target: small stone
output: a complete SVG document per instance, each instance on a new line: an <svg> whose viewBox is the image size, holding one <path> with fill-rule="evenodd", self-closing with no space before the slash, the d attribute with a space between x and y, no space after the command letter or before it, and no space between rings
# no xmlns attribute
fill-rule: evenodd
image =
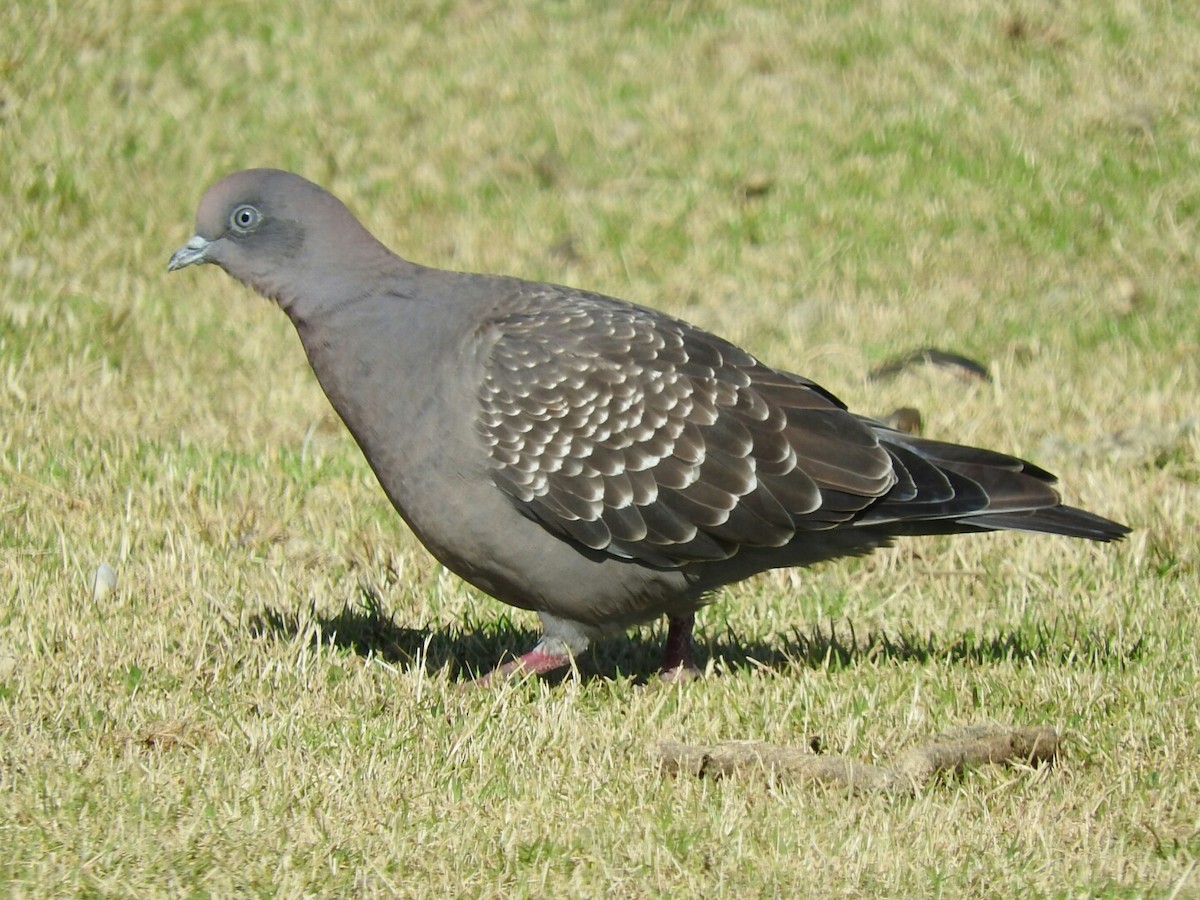
<svg viewBox="0 0 1200 900"><path fill-rule="evenodd" d="M114 589L117 583L117 574L114 568L106 562L102 562L97 568L91 581L92 596L94 601L99 601Z"/></svg>

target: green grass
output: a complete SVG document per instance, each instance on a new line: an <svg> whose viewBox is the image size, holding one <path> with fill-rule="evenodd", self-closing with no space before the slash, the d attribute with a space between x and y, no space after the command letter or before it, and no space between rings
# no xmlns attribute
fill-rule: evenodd
<svg viewBox="0 0 1200 900"><path fill-rule="evenodd" d="M0 696L0 893L20 895L851 896L1195 896L1200 890L1200 652L1197 648L1200 347L1200 21L1186 3L541 3L83 3L9 5L0 16ZM1067 499L1136 526L1129 541L1109 548L1028 536L920 540L811 571L771 573L729 590L702 616L700 643L711 677L679 689L639 683L655 666L662 630L646 627L581 659L582 679L461 691L461 678L534 640L535 619L466 590L407 535L315 384L286 318L214 270L165 275L166 257L189 236L199 194L222 173L254 164L292 168L336 191L389 246L422 263L569 282L663 308L747 344L764 360L810 375L866 413L916 405L930 434L1020 452L1062 475ZM1068 743L1060 766L977 770L897 799L746 778L717 782L664 779L648 755L657 741L769 740L880 760L941 730L986 721L1062 728ZM988 364L991 385L925 366L880 383L866 373L885 359L932 344ZM88 579L105 560L119 572L115 591L93 599Z"/></svg>

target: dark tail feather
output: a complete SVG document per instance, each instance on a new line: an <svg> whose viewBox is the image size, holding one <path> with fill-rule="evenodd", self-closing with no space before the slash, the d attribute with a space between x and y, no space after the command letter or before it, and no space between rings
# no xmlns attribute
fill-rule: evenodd
<svg viewBox="0 0 1200 900"><path fill-rule="evenodd" d="M1061 505L1050 508L1025 512L983 514L960 522L984 529L1003 529L1054 534L1105 542L1121 539L1131 531L1130 527L1077 508Z"/></svg>
<svg viewBox="0 0 1200 900"><path fill-rule="evenodd" d="M1000 530L1013 530L1054 534L1105 542L1121 539L1131 528L1075 507L1063 506L1053 486L1055 476L1024 460L994 451L930 440L905 434L864 419L891 456L898 480L891 490L859 515L857 525L871 531L891 535L940 534Z"/></svg>

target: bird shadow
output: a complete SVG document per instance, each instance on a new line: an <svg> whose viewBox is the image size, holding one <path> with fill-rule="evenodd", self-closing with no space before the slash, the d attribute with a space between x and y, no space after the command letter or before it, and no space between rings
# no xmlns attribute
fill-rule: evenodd
<svg viewBox="0 0 1200 900"><path fill-rule="evenodd" d="M883 662L922 663L933 660L953 665L984 665L1008 661L1065 663L1095 667L1121 667L1140 658L1144 641L1120 642L1108 633L1056 618L1021 630L1004 630L989 634L963 633L955 635L924 634L908 631L857 630L851 621L814 623L765 638L741 636L728 626L716 633L701 633L696 641L697 662L702 669L711 661L716 671L765 670L780 672L799 669L830 671ZM332 646L406 668L418 668L428 673L445 671L454 680L471 680L536 644L538 632L514 623L507 612L479 624L469 621L449 629L411 628L397 625L374 590L363 588L359 604L348 603L332 616L312 609L299 612L269 607L249 618L249 629L256 638L309 641L315 645ZM629 677L641 683L658 672L666 628L655 625L634 630L626 638L601 641L577 662L583 680ZM565 671L549 679L565 677Z"/></svg>

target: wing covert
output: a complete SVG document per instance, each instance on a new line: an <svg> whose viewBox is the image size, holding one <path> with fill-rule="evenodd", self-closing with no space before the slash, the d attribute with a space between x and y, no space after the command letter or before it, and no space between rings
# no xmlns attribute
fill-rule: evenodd
<svg viewBox="0 0 1200 900"><path fill-rule="evenodd" d="M772 547L787 544L799 530L830 528L842 524L887 491L895 481L890 459L870 429L825 391L802 378L773 370L731 343L656 311L565 288L517 294L485 326L489 348L478 393L477 428L489 452L494 482L526 513L551 530L598 550L667 567L731 557L742 546Z"/></svg>

